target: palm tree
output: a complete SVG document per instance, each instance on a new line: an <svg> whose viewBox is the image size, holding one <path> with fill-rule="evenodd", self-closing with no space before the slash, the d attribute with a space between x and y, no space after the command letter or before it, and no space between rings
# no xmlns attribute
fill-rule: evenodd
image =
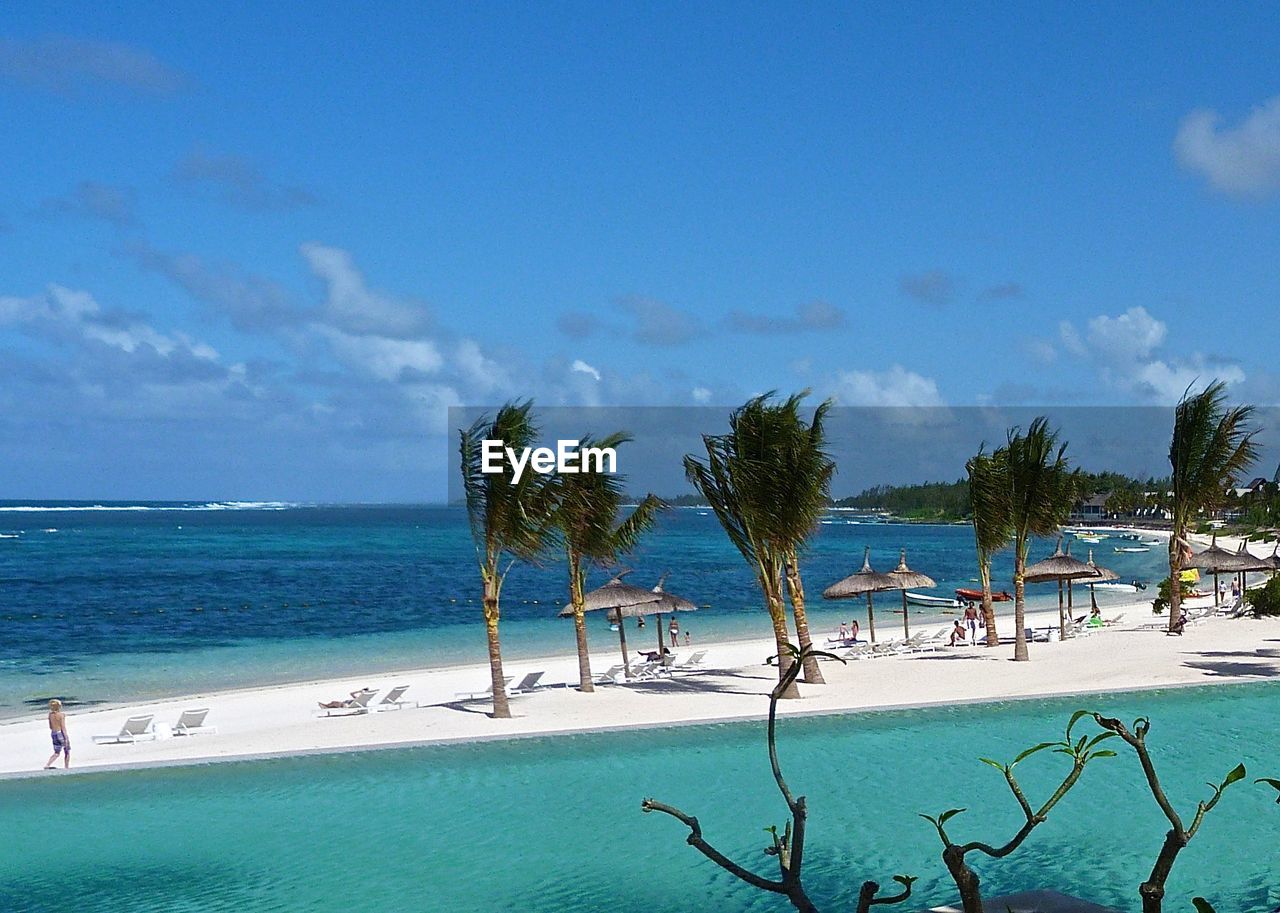
<svg viewBox="0 0 1280 913"><path fill-rule="evenodd" d="M501 473L482 472L482 440L497 440L518 451L533 444L538 430L531 417L532 402L508 403L499 409L491 422L485 415L460 434L461 470L468 514L483 586L483 615L487 631L494 718L511 717L502 666L499 633L501 587L515 560L535 560L544 553L552 540L556 487L548 476L529 471L516 484L509 466L504 462ZM508 557L510 561L504 570L500 565Z"/></svg>
<svg viewBox="0 0 1280 913"><path fill-rule="evenodd" d="M590 564L605 568L614 565L619 555L634 550L643 532L651 526L664 502L652 495L646 496L623 521L618 520L621 507L626 497L621 476L596 471L560 475L557 480L557 504L554 521L565 547L568 567L570 600L575 626L580 680L579 691L594 692L584 615L584 601L586 566ZM622 433L616 433L600 441L582 440L580 448L616 448L632 439Z"/></svg>
<svg viewBox="0 0 1280 913"><path fill-rule="evenodd" d="M1013 533L1009 497L1007 452L1002 448L989 455L981 449L966 465L969 481L969 492L982 592L982 608L987 646L992 647L999 645L991 584L991 564L994 554L1007 545Z"/></svg>
<svg viewBox="0 0 1280 913"><path fill-rule="evenodd" d="M799 407L805 393L798 394L781 403L772 403L772 392L752 399L730 414L730 431L727 435L703 436L706 460L688 454L684 460L687 478L707 500L728 535L755 573L771 620L778 652L779 680L789 682L780 696L790 698L800 697L793 680L788 680L785 672L793 663L784 598L784 577L792 586L793 606L806 639L808 635L798 557L826 502L826 493L834 467L822 449L824 441L822 421L829 405L820 406L811 425L799 417ZM812 681L821 681L816 667Z"/></svg>
<svg viewBox="0 0 1280 913"><path fill-rule="evenodd" d="M1025 630L1025 570L1032 537L1052 535L1069 515L1078 484L1078 475L1069 470L1065 455L1066 443L1058 445L1058 432L1049 430L1046 417L1040 416L1033 421L1024 435L1020 428L1009 429L1004 455L1006 487L1015 553L1014 583L1015 593L1015 661L1029 660Z"/></svg>
<svg viewBox="0 0 1280 913"><path fill-rule="evenodd" d="M1187 537L1192 522L1200 511L1213 509L1221 503L1226 488L1257 458L1257 446L1253 439L1256 431L1248 428L1255 409L1249 405L1230 407L1226 405L1226 383L1214 381L1198 394L1191 395L1189 387L1177 406L1169 456L1172 469L1172 534L1169 545L1170 580L1178 580L1188 548ZM1181 587L1170 585L1170 630L1179 624L1181 617Z"/></svg>
<svg viewBox="0 0 1280 913"><path fill-rule="evenodd" d="M774 478L784 487L776 494L780 502L778 544L784 555L784 577L795 623L805 682L813 684L825 684L816 655L809 648L811 643L799 557L804 544L816 528L829 500L830 480L835 470L835 463L825 451L825 418L832 404L829 400L819 404L807 425L799 414L801 394L789 398L780 408L780 417L786 422L787 434L779 441L782 462Z"/></svg>

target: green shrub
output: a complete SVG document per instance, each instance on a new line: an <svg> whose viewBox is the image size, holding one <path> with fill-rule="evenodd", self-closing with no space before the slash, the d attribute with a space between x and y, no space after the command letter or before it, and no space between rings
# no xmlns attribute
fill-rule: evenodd
<svg viewBox="0 0 1280 913"><path fill-rule="evenodd" d="M1154 614L1162 614L1169 605L1170 597L1170 578L1167 577L1160 582L1158 589L1158 594L1152 605L1152 610ZM1181 594L1185 599L1193 590L1193 585L1185 581L1181 582Z"/></svg>
<svg viewBox="0 0 1280 913"><path fill-rule="evenodd" d="M1245 600L1256 616L1273 616L1280 615L1280 575L1271 578L1264 586L1249 590L1245 593Z"/></svg>

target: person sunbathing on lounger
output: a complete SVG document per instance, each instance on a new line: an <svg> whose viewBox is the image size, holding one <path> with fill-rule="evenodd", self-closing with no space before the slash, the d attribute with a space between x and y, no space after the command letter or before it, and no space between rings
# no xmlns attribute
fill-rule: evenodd
<svg viewBox="0 0 1280 913"><path fill-rule="evenodd" d="M360 696L372 690L373 689L363 688L350 693L349 699L343 699L317 703L321 709L339 709L350 705L358 700Z"/></svg>

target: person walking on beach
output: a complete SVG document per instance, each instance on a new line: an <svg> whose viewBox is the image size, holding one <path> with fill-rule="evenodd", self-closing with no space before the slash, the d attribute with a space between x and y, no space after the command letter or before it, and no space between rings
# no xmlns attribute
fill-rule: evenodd
<svg viewBox="0 0 1280 913"><path fill-rule="evenodd" d="M670 644L673 648L678 646L679 624L673 614L668 627L670 639Z"/></svg>
<svg viewBox="0 0 1280 913"><path fill-rule="evenodd" d="M977 643L978 612L973 602L968 600L964 613L963 618L969 634L969 643Z"/></svg>
<svg viewBox="0 0 1280 913"><path fill-rule="evenodd" d="M66 720L61 701L53 698L49 703L48 723L50 729L53 748L53 753L43 769L49 770L53 768L60 753L63 757L65 769L69 769L70 763L71 745L66 726Z"/></svg>

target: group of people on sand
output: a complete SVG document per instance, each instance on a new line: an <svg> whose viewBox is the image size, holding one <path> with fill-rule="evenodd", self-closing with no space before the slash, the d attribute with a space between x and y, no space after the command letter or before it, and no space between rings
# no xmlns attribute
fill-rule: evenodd
<svg viewBox="0 0 1280 913"><path fill-rule="evenodd" d="M956 619L950 633L949 646L955 646L965 644L976 644L978 640L978 629L985 626L973 601L966 601L962 618Z"/></svg>
<svg viewBox="0 0 1280 913"><path fill-rule="evenodd" d="M858 621L855 619L847 623L843 621L839 625L838 639L846 645L859 642L859 633L860 629Z"/></svg>

